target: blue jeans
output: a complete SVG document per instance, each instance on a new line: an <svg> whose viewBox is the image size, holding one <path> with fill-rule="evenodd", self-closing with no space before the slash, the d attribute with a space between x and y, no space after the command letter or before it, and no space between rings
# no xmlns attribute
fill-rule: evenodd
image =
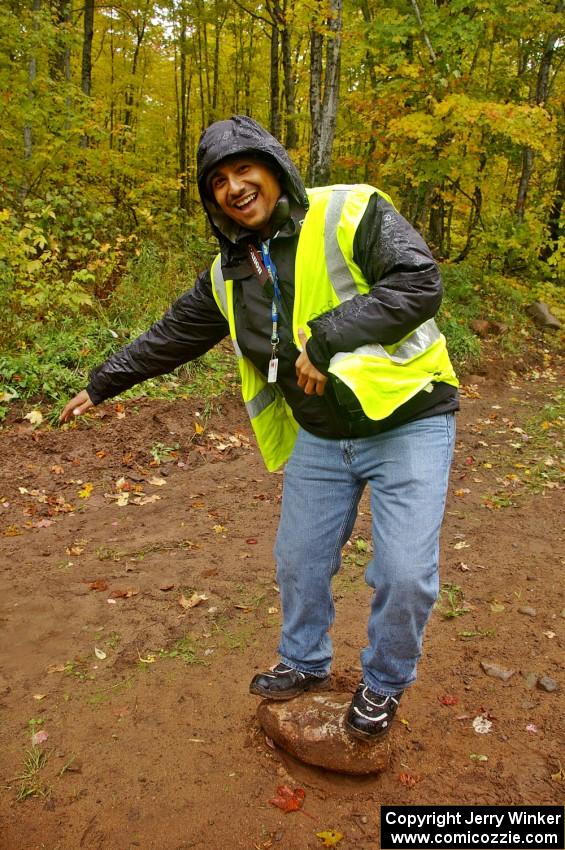
<svg viewBox="0 0 565 850"><path fill-rule="evenodd" d="M415 681L425 625L438 594L439 534L444 511L455 433L455 414L449 413L414 421L382 434L356 439L321 439L301 429L285 471L281 517L275 547L277 578L281 593L283 621L279 650L281 661L303 672L321 676L329 674L333 648L328 632L336 614L330 584L341 563L341 551L352 532L361 495L367 483L370 488L374 555L364 576L373 591L368 624L368 646L360 652L364 682L381 695L397 694Z"/></svg>

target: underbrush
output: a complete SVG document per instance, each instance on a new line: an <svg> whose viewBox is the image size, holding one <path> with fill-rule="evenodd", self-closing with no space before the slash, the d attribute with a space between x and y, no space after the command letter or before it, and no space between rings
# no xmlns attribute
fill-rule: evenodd
<svg viewBox="0 0 565 850"><path fill-rule="evenodd" d="M117 350L140 334L162 315L170 303L192 284L198 270L211 260L205 243L200 240L196 251L194 245L184 246L182 250L158 249L154 243L146 242L128 266L128 271L114 290L94 305L56 319L20 321L22 330L17 342L0 351L0 420L6 416L12 405L22 408L41 405L44 418L54 422L65 403L86 385L89 372ZM526 280L486 274L469 264L443 266L444 298L438 318L439 327L446 336L452 360L458 374L474 370L481 360L481 342L470 326L474 319L487 319L503 327L497 339L501 354L520 355L532 342L533 326L526 312L536 286L528 286ZM172 398L192 395L204 399L219 395L228 388L235 389L237 369L230 345L226 342L200 358L163 377L151 379L125 393L123 397L137 397L141 394L159 398ZM550 308L559 314L564 306L555 287L550 293ZM543 344L553 344L547 334Z"/></svg>

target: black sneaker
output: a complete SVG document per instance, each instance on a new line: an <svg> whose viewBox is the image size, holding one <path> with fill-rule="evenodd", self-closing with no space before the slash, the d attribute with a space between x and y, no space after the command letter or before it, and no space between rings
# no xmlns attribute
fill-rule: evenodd
<svg viewBox="0 0 565 850"><path fill-rule="evenodd" d="M312 689L326 689L329 685L330 676L321 677L301 672L283 663L280 663L270 670L254 676L250 685L250 693L274 700L285 700L290 699Z"/></svg>
<svg viewBox="0 0 565 850"><path fill-rule="evenodd" d="M364 740L374 740L384 735L388 732L397 709L402 692L393 696L383 696L372 691L362 680L354 695L345 720L345 727L352 736Z"/></svg>

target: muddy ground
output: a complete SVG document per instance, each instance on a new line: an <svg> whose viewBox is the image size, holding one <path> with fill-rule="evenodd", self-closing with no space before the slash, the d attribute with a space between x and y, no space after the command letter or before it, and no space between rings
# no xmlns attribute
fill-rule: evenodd
<svg viewBox="0 0 565 850"><path fill-rule="evenodd" d="M560 445L555 401L560 377L554 362L546 359L519 375L507 371L492 356L482 373L465 380L441 556L443 592L429 626L417 684L404 696L391 736L391 769L371 778L348 777L306 766L268 745L255 719L256 699L247 693L250 676L274 662L280 614L272 554L283 477L265 472L237 398L226 395L205 406L197 401L109 403L67 430L33 427L28 420L15 421L0 432L0 709L0 847L4 850L219 850L225 848L304 850L323 846L316 833L333 829L340 833L339 850L379 848L380 804L561 804L565 787L558 772L565 763L563 720L565 610L558 477ZM336 583L334 690L355 689L369 598L363 579L370 525L365 501ZM304 811L285 814L268 802L280 783L305 790ZM484 674L481 660L515 672L507 681ZM492 724L486 734L475 731L473 721L479 716Z"/></svg>

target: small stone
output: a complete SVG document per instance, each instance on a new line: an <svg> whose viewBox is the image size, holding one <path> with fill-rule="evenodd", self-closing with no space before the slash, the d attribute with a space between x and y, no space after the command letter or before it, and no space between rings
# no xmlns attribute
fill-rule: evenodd
<svg viewBox="0 0 565 850"><path fill-rule="evenodd" d="M534 617L537 615L537 610L534 608L530 606L522 606L518 608L518 612L529 616Z"/></svg>
<svg viewBox="0 0 565 850"><path fill-rule="evenodd" d="M557 330L561 327L561 323L550 311L548 307L544 302L536 301L531 304L527 309L527 313L531 316L535 323L542 328L546 329Z"/></svg>
<svg viewBox="0 0 565 850"><path fill-rule="evenodd" d="M561 618L565 619L565 608L561 610L560 614Z"/></svg>
<svg viewBox="0 0 565 850"><path fill-rule="evenodd" d="M262 701L257 710L258 719L265 733L279 746L303 762L341 773L356 775L365 775L381 772L388 766L390 757L390 745L387 739L374 742L356 741L345 730L344 721L351 699L351 694L332 693L323 695L310 692L288 702Z"/></svg>
<svg viewBox="0 0 565 850"><path fill-rule="evenodd" d="M544 676L539 678L537 684L538 688L550 693L559 690L559 683L550 677Z"/></svg>
<svg viewBox="0 0 565 850"><path fill-rule="evenodd" d="M508 681L515 673L515 671L504 668L497 665L482 661L480 663L485 674L491 677L498 678L504 681Z"/></svg>
<svg viewBox="0 0 565 850"><path fill-rule="evenodd" d="M537 685L539 677L537 673L533 672L527 672L529 673L523 674L526 686L531 689L532 689Z"/></svg>

